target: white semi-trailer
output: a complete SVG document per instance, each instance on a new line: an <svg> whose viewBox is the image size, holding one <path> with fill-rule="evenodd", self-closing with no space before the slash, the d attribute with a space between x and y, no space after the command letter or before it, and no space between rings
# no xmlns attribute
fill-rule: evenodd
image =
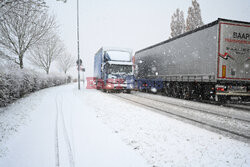
<svg viewBox="0 0 250 167"><path fill-rule="evenodd" d="M249 100L250 94L250 23L223 19L219 19L214 22L203 26L199 28L168 40L146 48L136 52L135 56L136 72L136 78L139 90L150 90L158 84L154 80L161 80L163 84L160 91L164 91L168 95L176 97L180 97L188 99L197 96L204 99L208 99L221 100L229 98L240 98Z"/></svg>

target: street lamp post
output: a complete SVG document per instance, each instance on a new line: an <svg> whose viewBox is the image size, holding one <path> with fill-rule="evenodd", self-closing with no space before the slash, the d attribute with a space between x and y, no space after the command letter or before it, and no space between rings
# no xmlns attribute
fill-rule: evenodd
<svg viewBox="0 0 250 167"><path fill-rule="evenodd" d="M77 46L78 58L78 62L80 62L80 55L79 40L79 0L77 0ZM78 88L80 91L80 63L78 63Z"/></svg>
<svg viewBox="0 0 250 167"><path fill-rule="evenodd" d="M78 64L77 62L78 70L78 88L80 91L80 65L81 67L80 60L80 54L79 39L79 0L77 0L77 50L78 58L77 60ZM59 1L63 1L65 3L68 1L66 0L56 0Z"/></svg>

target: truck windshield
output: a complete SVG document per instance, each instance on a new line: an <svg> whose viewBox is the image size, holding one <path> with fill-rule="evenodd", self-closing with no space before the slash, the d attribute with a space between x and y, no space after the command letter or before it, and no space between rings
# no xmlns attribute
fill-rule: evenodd
<svg viewBox="0 0 250 167"><path fill-rule="evenodd" d="M132 66L128 65L111 65L109 69L109 73L112 74L131 74L132 72Z"/></svg>
<svg viewBox="0 0 250 167"><path fill-rule="evenodd" d="M105 56L108 57L106 58L112 61L127 61L127 62L131 61L131 56L129 52L121 51L107 51Z"/></svg>

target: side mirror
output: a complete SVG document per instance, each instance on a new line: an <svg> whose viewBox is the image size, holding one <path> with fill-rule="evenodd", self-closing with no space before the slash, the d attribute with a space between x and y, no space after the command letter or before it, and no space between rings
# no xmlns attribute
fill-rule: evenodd
<svg viewBox="0 0 250 167"><path fill-rule="evenodd" d="M107 52L105 50L104 55L104 62L107 62L107 58L106 55L107 57Z"/></svg>

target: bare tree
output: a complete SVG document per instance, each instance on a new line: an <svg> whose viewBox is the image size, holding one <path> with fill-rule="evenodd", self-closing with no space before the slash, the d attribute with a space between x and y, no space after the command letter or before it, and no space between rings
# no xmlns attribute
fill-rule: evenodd
<svg viewBox="0 0 250 167"><path fill-rule="evenodd" d="M29 61L34 65L42 69L48 74L49 74L50 69L52 62L53 62L61 56L64 50L62 43L57 35L53 33L54 34L47 34L45 39L44 43L36 46L30 51Z"/></svg>
<svg viewBox="0 0 250 167"><path fill-rule="evenodd" d="M46 5L46 4L44 0L0 0L0 19L1 21L1 16L11 11L11 12L15 12L15 10L10 10L16 7L18 5L28 4L29 2L30 6L30 10L38 10L39 8L42 9L47 6Z"/></svg>
<svg viewBox="0 0 250 167"><path fill-rule="evenodd" d="M56 1L61 1L65 3L68 1L66 0L58 0Z"/></svg>
<svg viewBox="0 0 250 167"><path fill-rule="evenodd" d="M47 11L44 7L38 5L33 3L18 3L14 7L9 9L10 11L6 13L1 16L2 19L0 23L0 49L5 52L5 55L1 57L12 61L19 65L22 70L23 67L23 59L25 54L27 50L36 45L52 28L56 26L54 17L48 16ZM26 1L32 1L28 0Z"/></svg>
<svg viewBox="0 0 250 167"><path fill-rule="evenodd" d="M183 10L182 12L179 8L175 10L177 11L172 15L172 19L170 27L171 27L171 36L172 38L179 35L184 33L185 31L185 22L184 15Z"/></svg>
<svg viewBox="0 0 250 167"><path fill-rule="evenodd" d="M71 54L64 52L66 53L61 54L63 55L59 57L58 62L58 63L60 70L64 70L62 71L66 74L68 70L74 66L75 66L75 60L72 56Z"/></svg>

